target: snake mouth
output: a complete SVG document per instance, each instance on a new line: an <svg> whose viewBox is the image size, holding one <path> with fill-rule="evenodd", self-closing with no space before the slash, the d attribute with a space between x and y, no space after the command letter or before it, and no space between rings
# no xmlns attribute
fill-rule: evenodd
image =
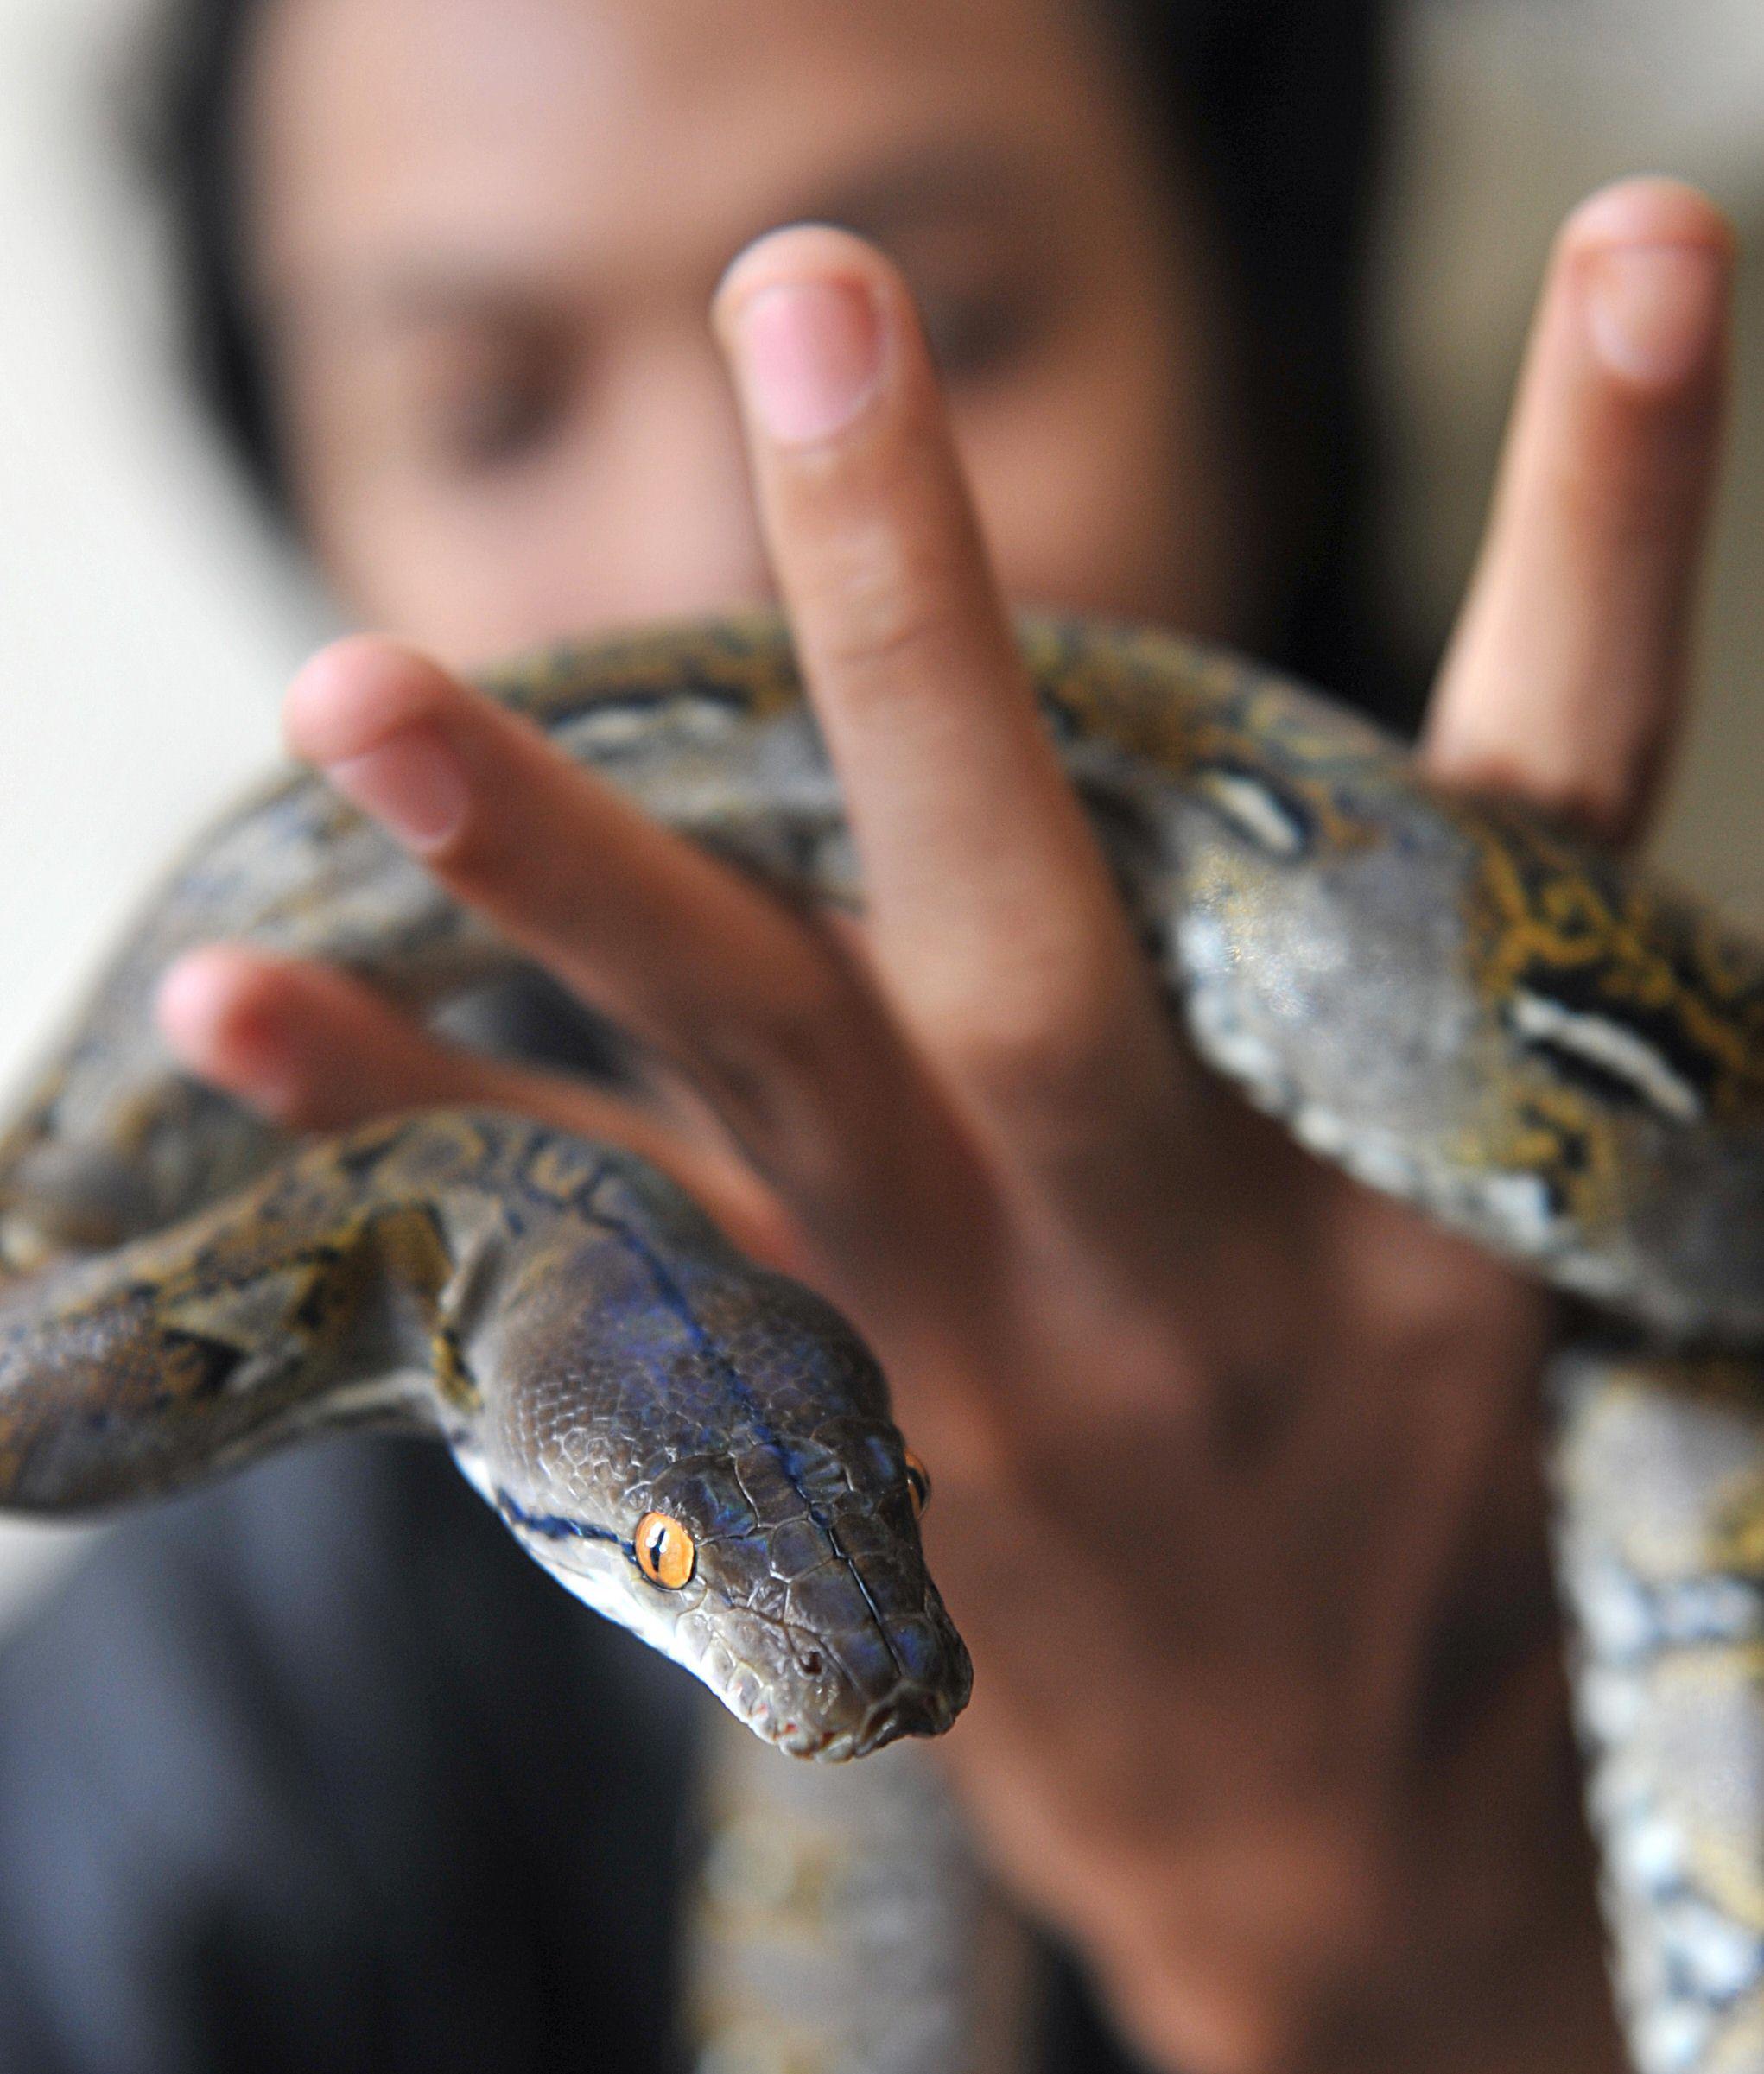
<svg viewBox="0 0 1764 2074"><path fill-rule="evenodd" d="M919 1688L876 1702L853 1726L805 1722L764 1700L741 1718L754 1733L789 1755L822 1763L837 1763L866 1757L901 1739L941 1735L951 1726L962 1701L955 1697Z"/></svg>

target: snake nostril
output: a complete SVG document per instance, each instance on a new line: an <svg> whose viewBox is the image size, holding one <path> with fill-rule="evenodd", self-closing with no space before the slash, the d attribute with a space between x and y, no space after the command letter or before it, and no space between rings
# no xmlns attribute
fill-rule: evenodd
<svg viewBox="0 0 1764 2074"><path fill-rule="evenodd" d="M824 1666L823 1658L818 1651L807 1650L799 1656L799 1667L804 1675L810 1678L817 1678L822 1675Z"/></svg>

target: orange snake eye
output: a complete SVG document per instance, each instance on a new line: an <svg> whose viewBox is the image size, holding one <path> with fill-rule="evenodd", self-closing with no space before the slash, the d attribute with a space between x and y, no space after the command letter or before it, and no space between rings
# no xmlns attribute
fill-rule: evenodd
<svg viewBox="0 0 1764 2074"><path fill-rule="evenodd" d="M921 1518L930 1504L932 1493L931 1481L923 1463L910 1449L904 1452L904 1469L915 1519Z"/></svg>
<svg viewBox="0 0 1764 2074"><path fill-rule="evenodd" d="M697 1547L692 1535L674 1518L658 1512L646 1513L638 1522L633 1542L638 1565L648 1580L669 1591L684 1588L695 1573Z"/></svg>

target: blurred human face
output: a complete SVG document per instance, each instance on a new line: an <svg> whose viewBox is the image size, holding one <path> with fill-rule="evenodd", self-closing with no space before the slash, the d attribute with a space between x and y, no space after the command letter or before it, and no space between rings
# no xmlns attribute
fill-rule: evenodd
<svg viewBox="0 0 1764 2074"><path fill-rule="evenodd" d="M807 217L841 221L888 250L914 286L946 378L961 447L1004 586L1017 598L1159 617L1228 631L1239 611L1225 485L1230 462L1207 349L1215 332L1197 240L1145 143L1109 52L1074 0L275 0L265 11L249 79L247 228L296 499L322 566L352 611L458 663L594 625L730 606L769 593L729 390L706 319L712 289L733 254L765 229Z"/></svg>

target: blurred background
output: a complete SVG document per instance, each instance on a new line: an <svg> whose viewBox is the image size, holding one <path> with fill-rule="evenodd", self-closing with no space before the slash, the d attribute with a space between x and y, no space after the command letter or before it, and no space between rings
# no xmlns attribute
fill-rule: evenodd
<svg viewBox="0 0 1764 2074"><path fill-rule="evenodd" d="M14 1081L72 1007L83 978L183 834L274 756L276 695L294 662L328 629L323 608L276 551L180 389L162 299L156 225L121 143L122 114L142 0L0 0L0 1073ZM1700 181L1735 218L1744 244L1735 435L1711 572L1700 704L1659 847L1672 870L1764 920L1764 12L1750 0L1413 0L1393 11L1397 120L1381 229L1374 341L1390 492L1384 549L1388 613L1408 646L1429 653L1444 636L1472 555L1532 295L1554 225L1577 197L1619 173L1662 169ZM65 1531L10 1527L0 1533L0 1621L77 1543Z"/></svg>

